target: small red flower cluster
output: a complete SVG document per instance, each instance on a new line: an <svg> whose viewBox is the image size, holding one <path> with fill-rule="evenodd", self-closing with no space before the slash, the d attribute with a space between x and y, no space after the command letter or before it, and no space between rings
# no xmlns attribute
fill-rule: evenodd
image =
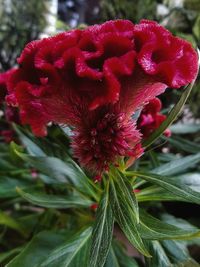
<svg viewBox="0 0 200 267"><path fill-rule="evenodd" d="M5 106L4 110L5 120L6 118L6 123L7 124L3 125L3 129L0 129L0 136L3 137L4 142L9 143L13 140L14 140L14 133L11 126L10 122L20 123L19 115L18 112L17 108L10 106ZM1 105L4 103L6 94L7 94L7 86L9 78L15 71L15 69L12 69L8 71L3 73L0 73L0 107L1 109Z"/></svg>
<svg viewBox="0 0 200 267"><path fill-rule="evenodd" d="M143 109L137 122L137 127L140 131L142 134L144 138L146 138L156 130L166 118L166 116L160 113L162 107L162 103L161 102L158 98L153 98L155 99L150 100L148 104ZM171 134L170 130L168 129L164 132L164 133L168 138Z"/></svg>
<svg viewBox="0 0 200 267"><path fill-rule="evenodd" d="M25 48L18 60L20 67L13 74L8 83L9 95L7 99L8 104L19 105L22 122L30 124L34 133L38 136L46 136L46 124L50 122L71 125L74 129L73 146L75 153L81 164L96 173L100 173L108 167L110 163L114 163L118 157L130 155L139 144L141 139L140 134L131 118L133 113L158 95L164 92L167 87L178 88L191 82L197 75L198 61L196 52L188 42L174 36L164 28L155 22L146 20L142 20L137 26L126 20L107 21L101 25L95 25L83 30L73 30L59 34L53 37L29 43Z"/></svg>
<svg viewBox="0 0 200 267"><path fill-rule="evenodd" d="M0 105L4 102L6 94L7 94L7 83L10 75L12 75L12 73L16 70L12 69L10 70L9 70L3 73L0 73Z"/></svg>

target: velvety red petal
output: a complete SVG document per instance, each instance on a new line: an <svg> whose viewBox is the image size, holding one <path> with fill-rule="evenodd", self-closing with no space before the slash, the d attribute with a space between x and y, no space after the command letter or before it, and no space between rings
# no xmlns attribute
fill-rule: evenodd
<svg viewBox="0 0 200 267"><path fill-rule="evenodd" d="M129 114L133 113L133 112L147 104L150 100L154 98L164 92L167 87L167 85L158 81L153 77L149 75L146 75L142 70L138 69L137 70L133 76L125 78L123 81L123 86L121 90L120 101L120 105L123 111L124 110Z"/></svg>
<svg viewBox="0 0 200 267"><path fill-rule="evenodd" d="M197 54L190 44L186 41L179 38L175 37L170 33L165 28L154 22L150 22L146 20L144 20L140 22L140 24L136 25L134 29L135 35L134 34L136 45L137 51L139 52L138 57L138 62L146 73L156 77L158 81L165 83L170 87L174 88L178 88L187 84L193 81L196 77L198 69L198 58Z"/></svg>

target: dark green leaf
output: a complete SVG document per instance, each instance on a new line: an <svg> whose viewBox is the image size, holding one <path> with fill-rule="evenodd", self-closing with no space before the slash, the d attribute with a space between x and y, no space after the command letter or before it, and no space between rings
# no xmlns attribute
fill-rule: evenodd
<svg viewBox="0 0 200 267"><path fill-rule="evenodd" d="M119 264L120 267L139 267L139 266L135 260L127 255L127 252L126 252L124 247L121 247L123 246L117 243L115 243L113 247L114 249L115 254L118 260ZM106 266L109 267L111 266Z"/></svg>
<svg viewBox="0 0 200 267"><path fill-rule="evenodd" d="M121 267L121 265L119 265L119 263L114 251L113 248L111 248L108 255L105 265L102 266L107 267ZM94 264L93 266L95 266Z"/></svg>
<svg viewBox="0 0 200 267"><path fill-rule="evenodd" d="M3 225L8 227L20 233L21 234L26 237L27 233L23 226L24 225L22 225L16 220L10 216L5 213L0 211L0 225Z"/></svg>
<svg viewBox="0 0 200 267"><path fill-rule="evenodd" d="M50 252L64 241L66 237L62 234L55 233L51 232L41 232L33 238L27 246L23 249L21 253L12 260L6 267L39 267L43 260L47 259Z"/></svg>
<svg viewBox="0 0 200 267"><path fill-rule="evenodd" d="M1 253L0 254L0 263L2 263L8 260L9 260L15 256L15 255L20 253L22 249L22 247L18 247L16 248L11 250L7 252Z"/></svg>
<svg viewBox="0 0 200 267"><path fill-rule="evenodd" d="M64 183L69 182L73 184L78 188L84 192L86 192L95 198L96 198L96 194L94 190L95 186L84 173L80 167L69 157L68 158L65 162L55 157L38 157L29 155L21 152L18 147L15 143L12 143L11 145L14 152L22 159L44 174L45 174L59 181Z"/></svg>
<svg viewBox="0 0 200 267"><path fill-rule="evenodd" d="M62 267L69 267L80 266L80 261L82 265L83 266L87 266L88 253L89 241L89 240L91 236L92 228L87 228L87 229L77 234L72 238L60 246L58 247L50 253L49 254L45 261L43 261L41 265L38 266L43 267L53 267L57 266ZM85 257L82 256L85 255Z"/></svg>

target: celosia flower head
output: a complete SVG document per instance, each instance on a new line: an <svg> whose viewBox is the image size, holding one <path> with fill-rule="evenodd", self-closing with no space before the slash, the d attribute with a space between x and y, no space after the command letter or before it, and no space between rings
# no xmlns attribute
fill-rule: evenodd
<svg viewBox="0 0 200 267"><path fill-rule="evenodd" d="M130 155L139 144L141 136L135 125L135 121L131 120L131 115L138 109L143 107L149 101L165 91L167 87L178 88L192 81L197 76L197 54L188 42L173 36L170 32L155 22L144 20L137 25L133 25L129 20L116 20L89 27L83 30L74 30L62 33L50 38L32 42L27 45L18 60L19 67L9 80L9 90L10 94L7 98L8 103L19 106L22 122L30 124L34 133L39 136L46 135L46 126L48 122L60 123L72 126L74 130L74 135L72 145L75 153L82 165L95 172L100 172L116 161L118 157Z"/></svg>

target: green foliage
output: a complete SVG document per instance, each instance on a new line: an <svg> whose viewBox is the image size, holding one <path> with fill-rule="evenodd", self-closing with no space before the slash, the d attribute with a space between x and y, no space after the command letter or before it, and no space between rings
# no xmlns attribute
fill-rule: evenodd
<svg viewBox="0 0 200 267"><path fill-rule="evenodd" d="M37 39L39 35L42 31L46 25L45 17L45 13L47 10L47 0L36 1L34 0L25 1L23 0L14 0L8 1L0 0L0 48L1 46L0 55L0 71L4 71L12 67L16 64L16 59L20 54L26 43L32 40Z"/></svg>
<svg viewBox="0 0 200 267"><path fill-rule="evenodd" d="M102 20L105 21L111 19L128 19L133 21L136 22L143 18L154 19L155 19L156 11L156 1L154 0L142 0L144 1L138 0L112 0L108 1L104 0L101 0L101 10Z"/></svg>

